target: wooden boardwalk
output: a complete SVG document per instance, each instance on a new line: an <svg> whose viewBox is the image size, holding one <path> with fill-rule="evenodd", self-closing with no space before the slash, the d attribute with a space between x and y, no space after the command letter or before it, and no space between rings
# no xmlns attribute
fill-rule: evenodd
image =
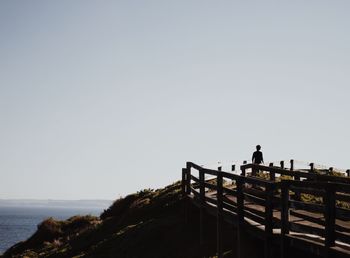
<svg viewBox="0 0 350 258"><path fill-rule="evenodd" d="M242 166L240 175L218 170L207 169L189 162L182 172L182 189L184 197L200 209L199 221L200 225L200 243L203 244L205 223L203 219L206 213L215 216L217 227L217 253L219 258L223 256L222 235L224 222L232 224L237 232L237 242L234 248L237 252L238 257L241 257L240 243L242 234L250 234L264 241L264 258L273 258L272 248L279 248L278 257L287 258L290 248L298 249L323 257L350 257L350 178L319 174L304 170L294 171L292 165L289 170L282 167L265 166L254 164L247 164Z"/></svg>

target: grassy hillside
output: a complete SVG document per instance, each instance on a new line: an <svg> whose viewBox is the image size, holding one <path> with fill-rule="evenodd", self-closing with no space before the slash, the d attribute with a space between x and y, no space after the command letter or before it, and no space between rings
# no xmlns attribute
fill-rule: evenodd
<svg viewBox="0 0 350 258"><path fill-rule="evenodd" d="M216 245L216 218L204 214L205 234L203 247L199 249L199 210L194 206L188 205L187 222L185 219L184 202L181 198L181 186L179 181L162 189L154 190L147 189L117 200L98 217L90 216L76 216L64 221L58 221L51 218L47 219L38 225L37 231L27 240L17 244L8 250L1 258L20 257L33 258L37 257L54 258L88 257L109 258L189 258L210 257L215 257ZM242 234L241 241L242 258L260 258L264 250L263 241L247 234ZM225 258L236 258L238 248L235 243L237 235L231 224L224 224L223 229L223 248ZM291 257L315 257L296 250L290 250ZM279 246L275 246L275 251L279 252Z"/></svg>
<svg viewBox="0 0 350 258"><path fill-rule="evenodd" d="M196 257L198 252L193 246L197 246L197 229L186 227L184 221L183 205L180 192L180 183L178 182L159 190L144 190L117 200L98 217L90 216L77 216L64 221L58 221L50 218L42 222L35 233L27 240L17 244L8 250L2 257L102 257Z"/></svg>

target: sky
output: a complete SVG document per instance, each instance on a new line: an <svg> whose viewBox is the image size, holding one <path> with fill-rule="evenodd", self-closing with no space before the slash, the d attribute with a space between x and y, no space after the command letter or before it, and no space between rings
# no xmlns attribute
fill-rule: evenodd
<svg viewBox="0 0 350 258"><path fill-rule="evenodd" d="M190 0L92 1L88 0L36 1L3 0L0 4L0 199L15 198L46 199L114 199L141 189L163 187L181 178L181 168L189 161L201 164L250 160L256 144L260 144L266 161L295 159L347 169L350 165L349 157L350 33L350 1L226 1Z"/></svg>

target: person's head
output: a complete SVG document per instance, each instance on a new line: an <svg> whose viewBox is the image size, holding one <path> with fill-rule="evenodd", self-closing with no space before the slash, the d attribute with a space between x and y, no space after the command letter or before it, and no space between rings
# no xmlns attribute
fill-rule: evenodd
<svg viewBox="0 0 350 258"><path fill-rule="evenodd" d="M256 148L258 151L262 148L261 147L260 145L257 145Z"/></svg>

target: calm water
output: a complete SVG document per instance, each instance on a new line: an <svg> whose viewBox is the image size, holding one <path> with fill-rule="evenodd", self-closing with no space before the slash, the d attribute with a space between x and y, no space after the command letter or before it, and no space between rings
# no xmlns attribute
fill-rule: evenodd
<svg viewBox="0 0 350 258"><path fill-rule="evenodd" d="M66 219L74 215L84 215L88 214L95 215L99 215L103 209L99 208L76 208L68 207L70 208L54 207L50 208L40 207L0 207L0 254L4 252L8 248L17 242L25 240L33 234L36 230L38 224L44 219L49 217L53 217L57 219Z"/></svg>

